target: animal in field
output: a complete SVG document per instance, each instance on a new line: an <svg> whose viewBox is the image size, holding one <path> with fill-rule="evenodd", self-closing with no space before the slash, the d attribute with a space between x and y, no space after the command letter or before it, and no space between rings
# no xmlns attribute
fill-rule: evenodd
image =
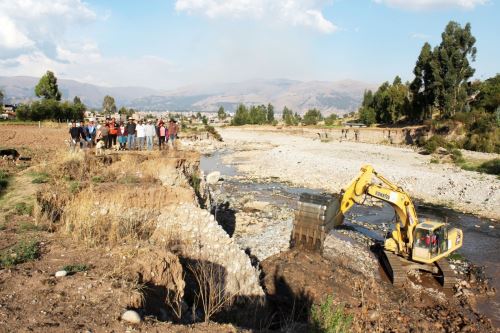
<svg viewBox="0 0 500 333"><path fill-rule="evenodd" d="M104 141L100 140L102 141L98 141L95 146L95 152L96 156L100 156L104 155L104 149L105 145Z"/></svg>
<svg viewBox="0 0 500 333"><path fill-rule="evenodd" d="M17 150L13 149L0 149L0 157L2 157L2 159L11 160L13 161L18 159L20 156L19 152Z"/></svg>

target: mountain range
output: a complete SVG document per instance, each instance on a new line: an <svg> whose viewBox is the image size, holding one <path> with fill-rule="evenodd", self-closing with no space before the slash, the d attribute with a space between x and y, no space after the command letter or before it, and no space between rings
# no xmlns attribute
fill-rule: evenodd
<svg viewBox="0 0 500 333"><path fill-rule="evenodd" d="M330 82L322 81L302 81L283 79L261 80L253 80L231 83L218 83L191 85L172 90L164 90L139 87L106 87L65 79L58 79L58 85L64 99L72 100L74 96L78 96L88 106L92 108L100 108L105 95L113 96L118 107L124 106L147 111L215 111L222 105L228 111L234 111L238 104L243 103L247 105L266 104L271 102L279 113L286 106L296 112L302 113L312 108L317 108L324 114L334 113L341 114L354 111L359 107L365 89L374 89L376 85L352 80L346 80ZM10 77L0 76L0 88L5 94L5 103L15 103L26 102L36 99L34 88L40 78L25 76L18 76Z"/></svg>

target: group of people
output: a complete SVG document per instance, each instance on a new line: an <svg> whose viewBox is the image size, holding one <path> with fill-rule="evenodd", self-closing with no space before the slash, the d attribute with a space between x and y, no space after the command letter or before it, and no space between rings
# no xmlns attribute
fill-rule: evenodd
<svg viewBox="0 0 500 333"><path fill-rule="evenodd" d="M153 150L155 137L157 137L159 150L166 149L169 143L173 147L179 131L178 123L174 119L170 119L166 124L161 118L154 121L151 118L145 121L140 120L136 123L134 118L129 118L127 124L122 121L118 122L113 118L108 118L102 122L97 122L90 120L84 123L78 123L73 121L69 130L71 140L70 145L72 149L81 148L89 148L93 147L100 142L104 149L109 149L114 148L118 150Z"/></svg>

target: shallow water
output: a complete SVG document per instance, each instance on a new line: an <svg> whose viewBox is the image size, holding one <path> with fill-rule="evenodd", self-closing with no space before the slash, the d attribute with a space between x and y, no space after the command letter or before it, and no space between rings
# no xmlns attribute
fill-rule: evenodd
<svg viewBox="0 0 500 333"><path fill-rule="evenodd" d="M495 326L500 327L500 223L468 214L461 213L447 208L430 206L416 202L416 208L420 221L427 219L446 222L463 230L464 234L463 247L457 251L476 265L485 266L486 275L491 278L491 285L496 288L497 294L486 302L480 302L478 306L482 313L486 313L493 321ZM301 193L305 192L313 194L321 194L322 190L299 188L274 181L266 182L251 182L230 177L224 182L231 187L236 189L241 193L252 193L256 200L262 200L278 206L285 205L295 209ZM390 205L385 204L381 207L354 206L346 217L346 225L371 238L380 241L384 240L384 233L377 228L371 229L348 222L353 219L379 227L385 223L390 229L395 213ZM202 156L200 163L201 169L207 174L213 171L219 171L224 176L239 176L238 172L234 166L222 164L222 156L228 152L221 151L207 156Z"/></svg>

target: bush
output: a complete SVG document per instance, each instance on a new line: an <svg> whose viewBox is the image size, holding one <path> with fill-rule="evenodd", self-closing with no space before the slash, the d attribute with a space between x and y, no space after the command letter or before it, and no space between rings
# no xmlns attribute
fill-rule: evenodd
<svg viewBox="0 0 500 333"><path fill-rule="evenodd" d="M451 153L451 157L453 161L457 164L460 164L465 162L465 159L464 159L462 154L460 150L455 148L456 149L452 149L450 153Z"/></svg>
<svg viewBox="0 0 500 333"><path fill-rule="evenodd" d="M500 175L500 157L483 163L478 167L478 171L490 174L496 175Z"/></svg>
<svg viewBox="0 0 500 333"><path fill-rule="evenodd" d="M0 267L8 267L23 263L29 261L36 260L40 256L39 241L22 241L14 246L0 253Z"/></svg>
<svg viewBox="0 0 500 333"><path fill-rule="evenodd" d="M205 128L205 130L213 136L217 141L222 142L223 140L221 136L218 132L214 127L210 125L206 125Z"/></svg>
<svg viewBox="0 0 500 333"><path fill-rule="evenodd" d="M36 172L29 174L33 177L32 182L34 184L40 184L47 183L49 180L49 176L47 173L43 172Z"/></svg>
<svg viewBox="0 0 500 333"><path fill-rule="evenodd" d="M319 305L314 305L311 311L311 317L312 331L318 333L346 333L350 332L350 328L352 323L353 317L344 312L344 306L342 305L335 306L333 303L333 296L328 296L325 302Z"/></svg>
<svg viewBox="0 0 500 333"><path fill-rule="evenodd" d="M339 117L335 114L332 114L325 118L325 125L328 126L333 126L336 122L338 118Z"/></svg>
<svg viewBox="0 0 500 333"><path fill-rule="evenodd" d="M428 154L432 154L433 153L440 147L446 147L446 141L442 136L434 135L426 141L425 142L423 147L425 152Z"/></svg>

